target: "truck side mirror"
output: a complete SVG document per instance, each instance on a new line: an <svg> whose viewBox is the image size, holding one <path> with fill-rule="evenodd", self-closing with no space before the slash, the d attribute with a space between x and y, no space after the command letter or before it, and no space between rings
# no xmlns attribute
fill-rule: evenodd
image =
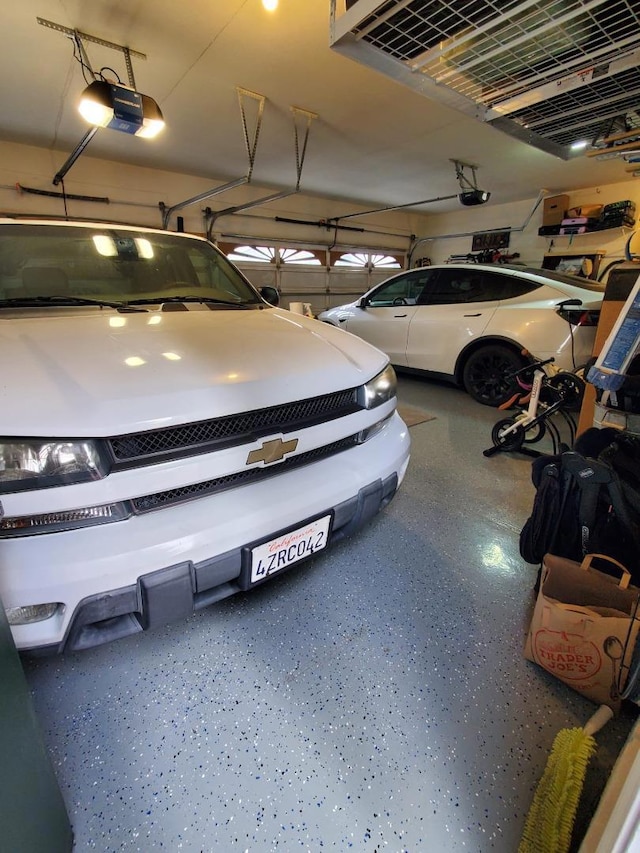
<svg viewBox="0 0 640 853"><path fill-rule="evenodd" d="M278 306L280 300L278 291L276 288L269 286L264 286L260 288L259 292L262 297L266 301L271 305Z"/></svg>

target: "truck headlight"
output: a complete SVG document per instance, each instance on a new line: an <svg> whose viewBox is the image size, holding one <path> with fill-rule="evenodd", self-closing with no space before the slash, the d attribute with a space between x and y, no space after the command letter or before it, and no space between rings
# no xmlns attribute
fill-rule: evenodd
<svg viewBox="0 0 640 853"><path fill-rule="evenodd" d="M387 365L385 369L359 389L362 395L359 401L365 408L370 409L374 408L394 398L397 392L397 381L395 371L391 365Z"/></svg>
<svg viewBox="0 0 640 853"><path fill-rule="evenodd" d="M89 441L60 440L4 439L0 438L0 493L5 493L38 489L84 482L103 478L107 472L107 467L95 442Z"/></svg>

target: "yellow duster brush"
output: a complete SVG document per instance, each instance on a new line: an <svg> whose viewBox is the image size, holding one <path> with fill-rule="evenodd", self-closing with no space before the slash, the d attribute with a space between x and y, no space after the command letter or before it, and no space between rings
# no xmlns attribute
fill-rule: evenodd
<svg viewBox="0 0 640 853"><path fill-rule="evenodd" d="M595 734L613 717L613 710L608 706L602 704L583 728L562 729L556 736L542 777L538 785L525 825L518 853L566 853L570 847L572 831L589 761L596 749Z"/></svg>

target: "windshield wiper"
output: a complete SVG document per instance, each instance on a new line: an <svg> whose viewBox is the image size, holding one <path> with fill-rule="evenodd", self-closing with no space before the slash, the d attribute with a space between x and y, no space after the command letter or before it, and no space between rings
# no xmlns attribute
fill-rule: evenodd
<svg viewBox="0 0 640 853"><path fill-rule="evenodd" d="M167 297L143 298L131 300L124 304L129 306L171 303L191 303L212 304L245 309L249 307L250 304L219 299L211 297L191 295L183 296L171 296Z"/></svg>
<svg viewBox="0 0 640 853"><path fill-rule="evenodd" d="M50 306L81 305L105 307L110 307L116 309L127 308L127 303L123 302L72 296L66 295L50 295L52 296L14 297L0 300L0 307L27 307Z"/></svg>

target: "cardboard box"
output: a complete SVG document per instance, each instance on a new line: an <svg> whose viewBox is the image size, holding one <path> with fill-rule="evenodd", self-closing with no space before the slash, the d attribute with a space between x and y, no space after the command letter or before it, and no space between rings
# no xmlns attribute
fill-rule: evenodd
<svg viewBox="0 0 640 853"><path fill-rule="evenodd" d="M570 208L568 211L567 216L572 218L581 217L599 217L603 211L603 205L599 204L586 204L579 206Z"/></svg>
<svg viewBox="0 0 640 853"><path fill-rule="evenodd" d="M543 204L542 225L545 226L559 225L565 217L569 206L569 195L559 195L543 199Z"/></svg>

